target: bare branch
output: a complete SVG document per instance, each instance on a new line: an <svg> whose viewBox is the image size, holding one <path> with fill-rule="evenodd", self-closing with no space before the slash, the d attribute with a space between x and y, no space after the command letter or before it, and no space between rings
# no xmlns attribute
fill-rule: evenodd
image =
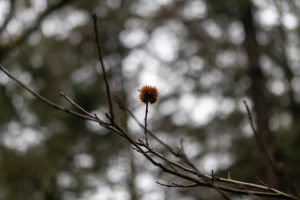
<svg viewBox="0 0 300 200"><path fill-rule="evenodd" d="M187 187L202 186L216 189L226 200L230 198L223 193L228 192L236 194L250 195L275 198L299 200L299 198L272 188L268 186L242 182L231 179L220 178L215 176L213 172L211 176L209 176L201 173L187 157L184 151L183 144L181 146L181 154L179 154L191 168L188 168L168 158L147 145L142 141L136 141L116 123L106 124L96 116L92 116L80 106L75 103L74 101L62 94L62 96L77 108L81 110L85 115L65 109L43 97L31 89L9 73L5 68L0 65L0 70L2 71L22 87L31 93L43 102L58 110L81 117L81 118L97 122L102 126L110 130L119 135L128 141L136 151L140 153L155 166L159 168L166 173L170 174L184 181L189 181L194 184L188 185L183 185L174 183L170 184L164 184L174 187ZM167 165L165 165L158 161L157 158L165 161Z"/></svg>
<svg viewBox="0 0 300 200"><path fill-rule="evenodd" d="M184 161L191 167L192 167L199 177L201 177L211 185L211 187L215 189L224 199L229 200L231 199L219 188L214 184L214 175L212 170L212 174L211 178L208 177L202 174L199 170L190 160L187 156L184 149L183 143L183 139L182 138L180 142L181 148L180 154Z"/></svg>
<svg viewBox="0 0 300 200"><path fill-rule="evenodd" d="M81 114L77 112L60 106L61 105L56 104L42 96L27 86L22 82L16 78L10 73L0 64L0 70L17 83L23 88L29 92L33 95L38 99L46 104L47 104L53 108L66 113L71 114L80 118L84 119L98 122L102 124L104 124L104 122L99 119L100 120L97 120L88 116Z"/></svg>
<svg viewBox="0 0 300 200"><path fill-rule="evenodd" d="M109 83L107 77L104 63L101 49L101 45L98 32L97 23L97 16L95 15L92 16L93 20L94 30L96 46L97 47L98 57L101 67L103 76L105 83L106 89L106 93L109 105L109 118L112 124L114 121L113 103L114 102L112 102L110 90Z"/></svg>
<svg viewBox="0 0 300 200"><path fill-rule="evenodd" d="M184 188L188 188L195 187L199 186L199 185L195 183L193 184L186 185L174 183L169 184L163 183L156 181L156 183L162 186L169 187L175 187L179 188L177 187Z"/></svg>

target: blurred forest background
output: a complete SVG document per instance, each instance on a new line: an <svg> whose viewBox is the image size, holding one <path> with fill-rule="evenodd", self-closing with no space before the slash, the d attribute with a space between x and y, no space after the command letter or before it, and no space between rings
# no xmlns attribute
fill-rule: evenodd
<svg viewBox="0 0 300 200"><path fill-rule="evenodd" d="M145 108L138 99L138 89L145 84L156 85L160 91L159 103L149 108L149 128L171 146L177 146L183 137L186 152L201 170L209 174L212 170L220 176L227 176L228 171L237 180L256 182L256 176L268 184L284 191L291 192L290 182L300 189L299 171L300 167L300 65L300 0L229 0L225 1L209 0L91 0L0 0L0 61L10 72L46 97L62 105L69 106L58 94L63 91L86 109L103 117L108 108L105 96L105 88L97 58L91 15L95 13L98 17L104 57L113 94L131 109L142 122ZM141 156L132 151L126 141L95 124L59 112L40 102L2 73L0 74L0 198L8 200L47 200L64 199L105 200L110 199L123 200L166 200L175 199L188 200L221 198L214 190L205 188L185 189L165 188L156 184L157 180L167 181L173 178L163 174ZM276 163L277 176L259 151L248 122L243 100L248 100L255 116L257 129ZM117 109L117 120L133 134L143 138L143 132L133 120L121 110ZM232 199L260 199L255 197L233 196Z"/></svg>

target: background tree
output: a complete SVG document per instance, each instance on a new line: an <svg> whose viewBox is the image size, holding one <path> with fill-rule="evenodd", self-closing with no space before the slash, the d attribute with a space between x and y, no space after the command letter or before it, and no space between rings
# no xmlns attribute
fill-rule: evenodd
<svg viewBox="0 0 300 200"><path fill-rule="evenodd" d="M229 173L240 180L255 182L256 176L269 185L293 193L300 185L297 170L299 166L299 135L298 131L299 109L299 68L298 64L299 38L299 4L295 1L242 1L232 0L224 2L216 1L145 1L141 0L129 1L114 0L85 2L77 0L45 1L12 1L2 2L4 10L2 15L0 57L1 61L12 73L51 100L68 106L58 94L63 91L87 110L103 116L108 107L105 101L105 88L98 62L92 24L90 15L95 12L100 20L99 27L104 57L113 95L132 110L139 120L143 120L144 108L137 98L137 90L143 84L153 84L159 86L161 97L158 105L150 108L149 117L149 128L170 145L178 147L180 139L184 138L186 152L201 170L210 173L212 169L222 177ZM101 198L108 199L109 192L116 198L140 199L144 198L167 199L216 199L221 197L216 193L206 189L175 190L171 188L164 188L155 184L161 172L153 168L138 155L130 151L128 145L117 136L96 125L59 113L40 103L1 74L0 78L1 86L1 127L0 176L1 194L4 199L68 199L89 198L94 188L103 192ZM120 109L116 108L116 119L138 138L143 136L143 130ZM258 137L258 145L250 128L243 102L244 98L251 102L255 115Z"/></svg>

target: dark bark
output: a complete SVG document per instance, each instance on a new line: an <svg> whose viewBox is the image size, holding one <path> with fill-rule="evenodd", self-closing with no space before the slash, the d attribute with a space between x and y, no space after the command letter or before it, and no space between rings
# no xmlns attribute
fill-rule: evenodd
<svg viewBox="0 0 300 200"><path fill-rule="evenodd" d="M250 1L247 3L243 4L241 20L244 28L245 34L245 39L243 44L248 61L248 74L251 80L251 85L249 89L249 93L253 103L253 108L255 113L256 121L256 127L258 135L256 139L257 144L263 156L263 158L266 163L264 163L265 169L265 173L267 177L269 183L273 186L278 186L278 170L276 164L274 160L274 136L270 130L268 125L269 121L270 112L269 111L270 99L267 98L266 93L266 78L263 73L260 67L259 60L261 56L261 49L256 39L256 30L253 17L253 8Z"/></svg>

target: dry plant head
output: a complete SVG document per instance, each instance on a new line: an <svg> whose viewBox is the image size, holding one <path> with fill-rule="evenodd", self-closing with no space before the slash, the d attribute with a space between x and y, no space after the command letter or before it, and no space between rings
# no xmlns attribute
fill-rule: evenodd
<svg viewBox="0 0 300 200"><path fill-rule="evenodd" d="M141 101L145 104L146 104L146 108L144 122L144 127L145 143L148 147L149 146L148 139L147 120L148 110L148 108L149 103L152 104L156 102L158 98L158 91L156 87L155 86L145 85L139 90L138 91L140 92L139 97Z"/></svg>
<svg viewBox="0 0 300 200"><path fill-rule="evenodd" d="M146 85L142 87L139 91L140 92L139 97L142 102L146 104L149 103L153 104L154 103L158 100L159 93L158 92L157 88L154 86Z"/></svg>

